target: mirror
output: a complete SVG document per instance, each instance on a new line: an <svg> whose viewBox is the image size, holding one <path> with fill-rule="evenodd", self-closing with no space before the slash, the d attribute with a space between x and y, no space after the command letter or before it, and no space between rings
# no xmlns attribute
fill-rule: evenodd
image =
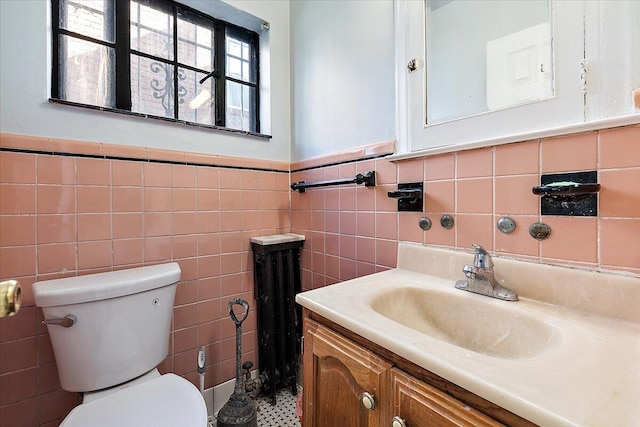
<svg viewBox="0 0 640 427"><path fill-rule="evenodd" d="M524 0L514 1L492 0L475 1L461 0L426 0L426 125L436 124L554 97L554 74L551 13L549 0Z"/></svg>

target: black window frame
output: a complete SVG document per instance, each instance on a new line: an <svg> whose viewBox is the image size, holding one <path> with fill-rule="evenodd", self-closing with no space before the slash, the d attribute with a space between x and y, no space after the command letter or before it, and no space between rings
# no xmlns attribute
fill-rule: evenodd
<svg viewBox="0 0 640 427"><path fill-rule="evenodd" d="M173 14L173 60L158 57L131 48L130 0L113 0L113 25L109 27L114 37L114 42L98 39L60 27L60 3L66 0L51 0L52 42L51 102L84 107L106 111L110 111L180 123L201 127L226 130L250 135L271 138L260 133L260 104L259 35L251 30L215 18L195 9L172 0L141 0L156 5L160 9ZM112 48L115 52L115 108L68 101L60 84L60 77L64 70L64 65L60 60L61 39L62 35ZM159 116L132 111L131 82L131 54L167 63L173 66L173 117ZM179 80L177 76L179 67L206 75L200 83L210 78L214 79L215 124L206 124L179 119ZM179 13L189 14L199 20L210 22L213 36L213 71L204 70L178 61L178 39L177 30ZM227 127L226 112L227 82L234 82L253 89L250 99L251 121L249 130L245 130ZM254 82L227 76L226 63L226 42L228 33L250 45L250 75L255 76Z"/></svg>

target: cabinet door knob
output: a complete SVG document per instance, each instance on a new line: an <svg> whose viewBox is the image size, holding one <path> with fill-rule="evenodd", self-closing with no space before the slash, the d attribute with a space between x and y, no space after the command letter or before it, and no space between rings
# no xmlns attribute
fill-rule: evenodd
<svg viewBox="0 0 640 427"><path fill-rule="evenodd" d="M374 409L375 407L375 401L374 396L367 392L364 392L361 396L361 401L364 406L370 411Z"/></svg>
<svg viewBox="0 0 640 427"><path fill-rule="evenodd" d="M405 421L401 418L398 416L394 416L392 420L392 427L407 427L407 425Z"/></svg>

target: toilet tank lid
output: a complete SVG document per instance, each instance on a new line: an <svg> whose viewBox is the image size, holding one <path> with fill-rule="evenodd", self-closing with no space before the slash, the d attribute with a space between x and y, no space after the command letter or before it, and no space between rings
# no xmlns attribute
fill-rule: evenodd
<svg viewBox="0 0 640 427"><path fill-rule="evenodd" d="M176 262L163 264L73 277L36 282L33 286L34 299L37 306L42 307L48 307L82 303L113 298L137 293L173 284L179 281L181 272L180 267Z"/></svg>

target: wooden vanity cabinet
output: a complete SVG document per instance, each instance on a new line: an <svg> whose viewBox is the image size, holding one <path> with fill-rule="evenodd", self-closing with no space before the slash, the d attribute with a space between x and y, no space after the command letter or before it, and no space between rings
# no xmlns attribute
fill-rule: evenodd
<svg viewBox="0 0 640 427"><path fill-rule="evenodd" d="M358 427L385 425L386 405L390 398L389 391L389 373L392 365L376 355L327 328L305 318L304 329L303 381L304 391L303 426L324 427L349 426Z"/></svg>
<svg viewBox="0 0 640 427"><path fill-rule="evenodd" d="M304 322L303 384L304 390L303 427L367 427L371 426L390 427L448 427L509 426L530 427L535 425L523 419L421 368L335 324L305 309ZM363 393L371 394L375 402L374 408L368 410L363 403Z"/></svg>

